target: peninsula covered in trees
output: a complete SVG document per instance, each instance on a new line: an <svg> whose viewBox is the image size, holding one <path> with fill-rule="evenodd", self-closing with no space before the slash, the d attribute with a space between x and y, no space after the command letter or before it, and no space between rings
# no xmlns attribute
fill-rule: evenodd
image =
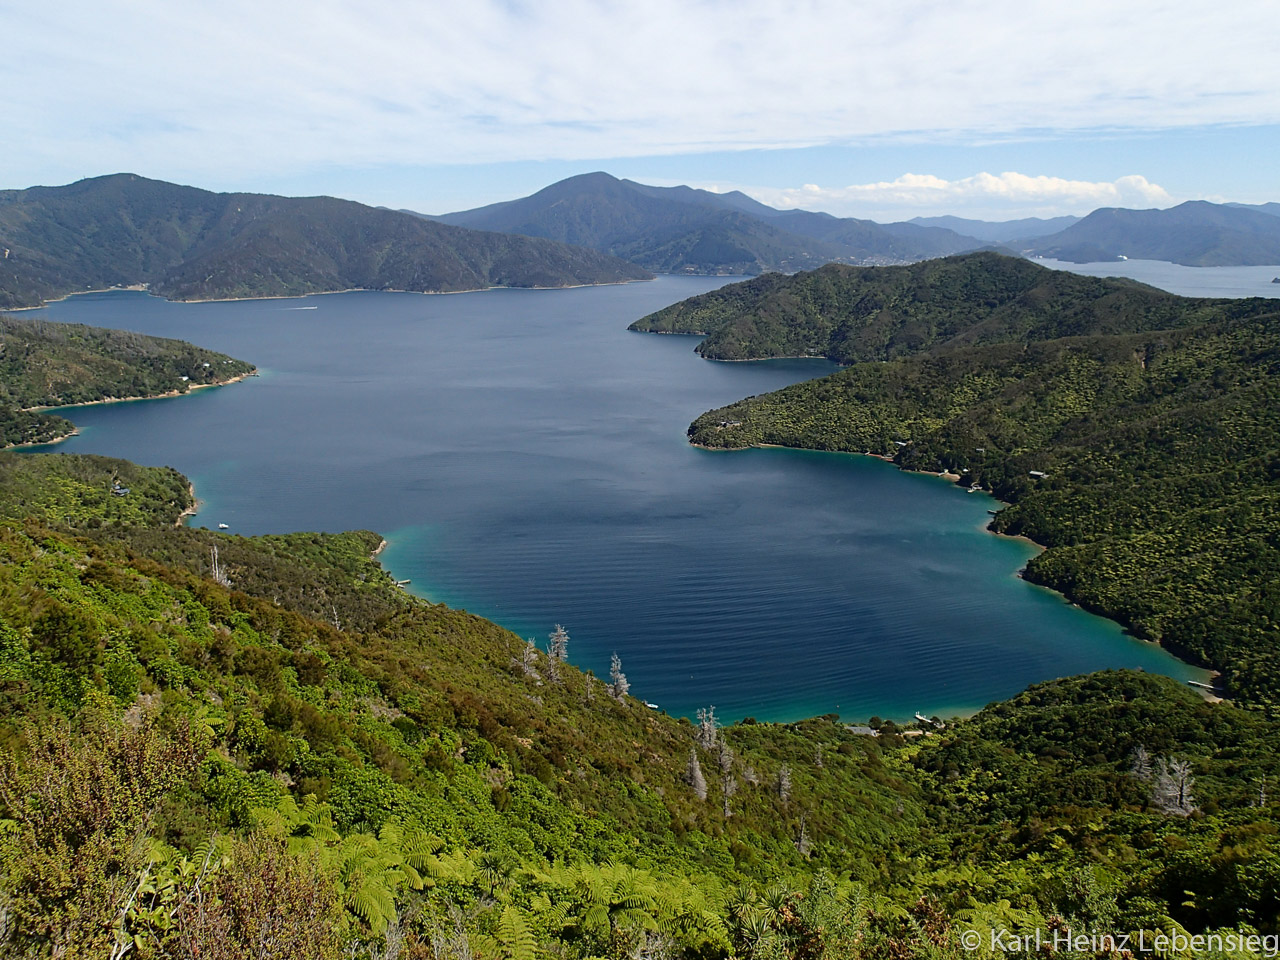
<svg viewBox="0 0 1280 960"><path fill-rule="evenodd" d="M63 416L42 412L40 408L99 402L109 399L142 398L184 393L194 388L238 380L254 372L254 365L181 341L76 324L65 324L0 314L0 446L49 442L72 434L75 426Z"/></svg>
<svg viewBox="0 0 1280 960"><path fill-rule="evenodd" d="M1130 280L1088 277L1044 268L1024 259L983 252L891 267L856 267L834 264L796 275L769 274L682 301L634 322L629 329L645 332L704 335L697 352L708 359L737 360L801 356L825 357L843 363L889 360L944 348L987 343L1044 341L1061 337L1167 329L1228 317L1266 314L1274 309L1273 299L1227 300L1183 298Z"/></svg>

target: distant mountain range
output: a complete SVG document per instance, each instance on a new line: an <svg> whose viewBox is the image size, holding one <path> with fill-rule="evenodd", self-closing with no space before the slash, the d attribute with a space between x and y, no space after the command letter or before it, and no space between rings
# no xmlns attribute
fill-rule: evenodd
<svg viewBox="0 0 1280 960"><path fill-rule="evenodd" d="M1252 206L1192 201L1167 210L1099 209L1085 217L1028 218L996 222L941 215L887 224L808 211L775 209L740 192L715 193L686 186L654 187L596 172L562 180L528 197L428 219L460 226L551 239L612 254L656 272L741 275L808 270L829 262L857 265L901 264L986 249L1080 262L1143 258L1197 266L1280 264L1280 202Z"/></svg>
<svg viewBox="0 0 1280 960"><path fill-rule="evenodd" d="M908 262L972 250L986 244L950 230L907 223L888 225L803 211L779 211L736 191L722 194L686 187L654 187L616 178L605 173L592 173L564 180L524 198L433 218L448 224L552 239L609 253L657 272L750 275L771 271L794 272L830 262L869 264Z"/></svg>
<svg viewBox="0 0 1280 960"><path fill-rule="evenodd" d="M1160 260L1191 266L1215 266L1280 264L1280 204L1267 204L1257 207L1190 201L1167 210L1134 210L1119 208L1100 208L1059 233L1026 242L1022 252L1072 262L1112 261L1124 258Z"/></svg>
<svg viewBox="0 0 1280 960"><path fill-rule="evenodd" d="M1016 246L1019 241L1047 236L1062 230L1078 222L1082 218L1074 216L1065 216L1053 218L1027 218L998 222L969 219L953 216L915 217L909 222L921 226L943 228L990 243Z"/></svg>
<svg viewBox="0 0 1280 960"><path fill-rule="evenodd" d="M28 306L81 290L146 284L154 292L178 300L298 295L355 288L418 291L455 291L496 286L547 287L647 279L646 269L597 251L534 238L480 232L334 198L292 198L255 194L221 194L125 174L83 180L67 186L0 191L0 307Z"/></svg>
<svg viewBox="0 0 1280 960"><path fill-rule="evenodd" d="M853 265L901 264L983 250L1084 262L1142 258L1196 266L1280 264L1280 203L1255 205L1188 202L1167 210L1099 209L1087 216L993 222L945 216L889 224L800 210L778 210L737 191L720 194L684 186L659 188L595 172L566 179L524 198L437 217L368 206L329 197L293 198L259 194L222 194L121 173L62 186L0 191L0 308L28 306L81 290L140 285L169 298L187 300L299 295L348 289L456 291L496 286L549 287L646 279L654 272L749 276L810 270L832 262Z"/></svg>
<svg viewBox="0 0 1280 960"><path fill-rule="evenodd" d="M1254 205L1238 203L1227 203L1226 206L1233 207L1237 207L1264 213L1275 216L1280 216L1280 203L1274 202L1268 202Z"/></svg>

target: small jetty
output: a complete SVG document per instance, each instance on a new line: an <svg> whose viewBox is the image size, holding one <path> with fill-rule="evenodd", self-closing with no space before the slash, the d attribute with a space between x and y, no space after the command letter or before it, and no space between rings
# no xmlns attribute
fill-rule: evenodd
<svg viewBox="0 0 1280 960"><path fill-rule="evenodd" d="M1211 684L1193 680L1188 680L1187 683L1192 686L1203 689L1212 691L1215 688Z"/></svg>
<svg viewBox="0 0 1280 960"><path fill-rule="evenodd" d="M402 580L395 580L397 586L405 586L411 583L411 579L406 579Z"/></svg>
<svg viewBox="0 0 1280 960"><path fill-rule="evenodd" d="M927 725L940 730L945 728L945 724L943 722L934 720L924 716L918 712L914 714L917 721L918 721L923 725Z"/></svg>

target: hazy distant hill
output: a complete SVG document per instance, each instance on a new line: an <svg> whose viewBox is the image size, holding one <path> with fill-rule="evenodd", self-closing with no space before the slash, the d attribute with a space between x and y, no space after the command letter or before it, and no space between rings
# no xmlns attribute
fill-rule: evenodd
<svg viewBox="0 0 1280 960"><path fill-rule="evenodd" d="M1228 203L1226 206L1251 210L1275 216L1280 216L1280 203L1274 202L1269 202L1258 204Z"/></svg>
<svg viewBox="0 0 1280 960"><path fill-rule="evenodd" d="M618 179L604 173L590 173L558 182L528 197L438 217L440 221L474 228L543 237L602 250L656 271L748 275L774 270L789 271L811 268L827 262L870 263L906 262L973 249L982 243L947 231L932 231L906 224L902 230L891 230L870 221L837 218L821 213L776 210L737 192L719 194L687 187L655 187Z"/></svg>
<svg viewBox="0 0 1280 960"><path fill-rule="evenodd" d="M907 222L923 227L933 227L942 228L992 243L1009 244L1023 239L1044 237L1067 228L1080 221L1081 217L1065 216L1050 218L1026 218L996 222L948 216L916 217Z"/></svg>
<svg viewBox="0 0 1280 960"><path fill-rule="evenodd" d="M1099 209L1061 232L1029 242L1029 253L1074 262L1117 260L1122 257L1168 261L1191 266L1259 265L1280 263L1280 217L1248 207L1191 201L1166 210Z"/></svg>
<svg viewBox="0 0 1280 960"><path fill-rule="evenodd" d="M477 232L329 197L293 198L253 194L221 194L120 173L63 186L0 191L0 306L26 306L83 289L146 284L155 292L178 300L290 295L355 288L424 291L453 291L494 286L560 286L647 278L645 270L600 253L543 240Z"/></svg>

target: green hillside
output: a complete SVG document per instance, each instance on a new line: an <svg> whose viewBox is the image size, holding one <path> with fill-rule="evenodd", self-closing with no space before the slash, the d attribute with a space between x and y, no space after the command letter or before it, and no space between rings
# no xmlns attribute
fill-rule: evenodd
<svg viewBox="0 0 1280 960"><path fill-rule="evenodd" d="M181 341L75 324L61 324L0 314L0 446L47 442L70 434L75 427L65 418L31 409L93 402L111 398L150 397L187 392L194 387L223 383L249 375L255 368L250 364Z"/></svg>
<svg viewBox="0 0 1280 960"><path fill-rule="evenodd" d="M1001 342L1026 342L1069 336L1161 329L1227 316L1258 314L1273 309L1267 300L1232 301L1182 298L1130 281L1087 277L1046 269L1028 261L991 253L975 253L904 266L859 268L833 264L795 276L768 275L685 300L634 322L630 329L646 332L707 335L697 350L707 359L734 360L817 355L845 363L892 359L946 346Z"/></svg>
<svg viewBox="0 0 1280 960"><path fill-rule="evenodd" d="M157 294L179 300L298 295L355 288L418 291L458 291L501 285L532 287L614 282L649 278L645 270L598 252L548 241L468 230L329 197L289 198L256 194L221 194L120 173L63 186L0 191L0 243L8 251L0 263L0 307L27 306L78 291L116 286L146 285Z"/></svg>
<svg viewBox="0 0 1280 960"><path fill-rule="evenodd" d="M832 716L786 725L749 722L729 728L668 717L481 618L409 597L372 560L375 533L243 538L171 527L185 501L181 476L97 457L0 455L0 554L0 884L5 955L32 957L346 957L789 958L793 960L967 956L964 934L1104 925L1108 931L1254 930L1274 934L1280 915L1280 851L1273 795L1280 770L1273 722L1149 675L1114 673L1041 685L972 719L925 733L873 722L880 736L856 734ZM131 481L130 510L92 495L120 475Z"/></svg>

